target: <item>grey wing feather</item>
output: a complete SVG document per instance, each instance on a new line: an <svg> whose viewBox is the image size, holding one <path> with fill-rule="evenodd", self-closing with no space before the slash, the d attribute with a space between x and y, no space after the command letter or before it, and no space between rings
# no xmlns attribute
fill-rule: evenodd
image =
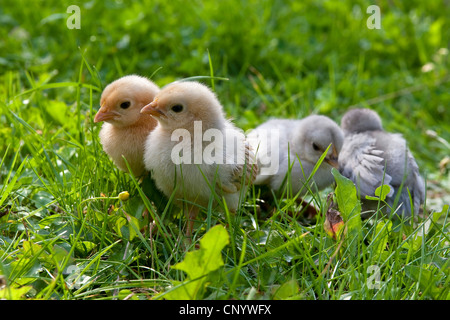
<svg viewBox="0 0 450 320"><path fill-rule="evenodd" d="M425 200L425 184L423 179L420 174L418 166L412 154L408 150L407 157L409 173L407 180L403 186L399 199L398 203L402 205L398 212L403 214L401 215L408 216L412 214L410 213L418 214L420 206ZM412 203L414 209L412 210L410 197L411 195Z"/></svg>
<svg viewBox="0 0 450 320"><path fill-rule="evenodd" d="M251 145L245 138L244 134L238 133L237 136L240 142L235 147L233 155L233 159L228 159L225 166L229 168L228 171L231 175L229 179L225 179L225 181L221 181L221 189L227 193L234 193L240 191L242 186L252 184L256 178L258 171L258 166L256 158Z"/></svg>
<svg viewBox="0 0 450 320"><path fill-rule="evenodd" d="M375 148L375 144L376 140L364 134L355 134L346 137L341 151L339 157L339 162L341 174L352 180L359 188L362 199L367 195L373 196L375 189L383 184L390 185L391 191L388 196L392 196L394 193L394 189L390 184L392 179L390 175L385 172L385 162L383 156L383 151Z"/></svg>
<svg viewBox="0 0 450 320"><path fill-rule="evenodd" d="M409 152L408 156L412 159L411 163L413 164L413 168L414 182L412 194L414 201L414 212L417 213L421 204L425 202L425 196L426 198L425 191L425 183L423 179L420 174L418 166L415 160L410 152Z"/></svg>

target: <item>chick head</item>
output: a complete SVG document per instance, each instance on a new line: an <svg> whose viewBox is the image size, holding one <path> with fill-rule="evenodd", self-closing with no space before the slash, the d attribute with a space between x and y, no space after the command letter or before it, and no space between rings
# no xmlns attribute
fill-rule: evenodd
<svg viewBox="0 0 450 320"><path fill-rule="evenodd" d="M298 153L300 158L308 161L313 164L317 163L320 158L330 145L330 147L323 161L338 169L338 156L343 144L344 137L342 132L338 125L332 120L325 116L313 115L303 119L302 124L294 139L294 143L299 151Z"/></svg>
<svg viewBox="0 0 450 320"><path fill-rule="evenodd" d="M360 109L353 109L349 111L342 117L341 122L341 127L345 135L349 133L357 133L367 131L372 131L383 130L381 120L378 114L374 111L366 108Z"/></svg>
<svg viewBox="0 0 450 320"><path fill-rule="evenodd" d="M146 78L135 75L127 75L113 82L106 86L102 93L100 103L101 107L94 118L95 123L103 121L108 122L116 126L124 127L133 125L144 117L140 113L141 108L153 100L159 90L158 86Z"/></svg>
<svg viewBox="0 0 450 320"><path fill-rule="evenodd" d="M158 93L153 101L142 109L141 113L151 115L157 119L163 128L171 130L179 128L192 129L194 121L201 121L204 128L213 127L222 121L223 117L222 106L213 92L206 86L200 83L191 81L180 81L169 84Z"/></svg>

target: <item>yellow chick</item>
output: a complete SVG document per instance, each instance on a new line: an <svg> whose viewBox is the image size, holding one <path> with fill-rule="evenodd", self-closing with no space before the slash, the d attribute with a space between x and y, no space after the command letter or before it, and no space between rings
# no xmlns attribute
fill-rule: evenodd
<svg viewBox="0 0 450 320"><path fill-rule="evenodd" d="M186 214L188 223L186 233L187 238L192 236L193 223L201 207L207 207L212 198L215 204L223 197L229 210L235 212L243 199L248 185L256 178L256 159L245 138L244 134L225 118L221 104L213 92L206 86L198 82L186 81L169 84L160 91L152 102L141 110L142 114L152 115L158 122L157 127L150 133L145 146L144 161L146 169L150 171L157 187L169 198L174 192L176 202L180 207L187 206Z"/></svg>
<svg viewBox="0 0 450 320"><path fill-rule="evenodd" d="M141 114L140 111L143 107L152 101L155 96L159 91L159 87L147 78L136 75L127 75L113 82L106 86L102 93L100 103L101 107L94 118L94 122L104 122L101 130L99 134L100 140L104 150L112 159L115 165L123 171L128 172L126 164L123 157L125 157L134 175L139 176L145 172L145 168L143 160L144 148L145 141L149 133L155 128L157 121L149 115Z"/></svg>

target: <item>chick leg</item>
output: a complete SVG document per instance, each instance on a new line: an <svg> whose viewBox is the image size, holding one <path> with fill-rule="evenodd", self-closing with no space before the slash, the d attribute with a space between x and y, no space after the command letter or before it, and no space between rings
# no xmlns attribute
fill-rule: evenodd
<svg viewBox="0 0 450 320"><path fill-rule="evenodd" d="M189 210L187 216L187 221L186 236L187 238L191 238L192 236L194 223L199 211L199 210L196 206L192 206Z"/></svg>
<svg viewBox="0 0 450 320"><path fill-rule="evenodd" d="M306 202L305 200L301 198L297 198L296 201L296 202L304 208L305 212L305 217L309 219L311 219L315 217L318 213L316 208L310 203Z"/></svg>

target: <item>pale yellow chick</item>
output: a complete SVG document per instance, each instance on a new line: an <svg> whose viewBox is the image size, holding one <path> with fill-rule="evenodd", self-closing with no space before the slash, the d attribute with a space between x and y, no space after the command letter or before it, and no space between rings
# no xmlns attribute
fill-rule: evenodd
<svg viewBox="0 0 450 320"><path fill-rule="evenodd" d="M111 83L103 90L100 103L101 107L95 117L94 122L104 122L101 130L99 134L100 140L104 150L111 158L116 166L123 171L128 172L126 164L123 157L125 157L134 175L139 176L145 172L145 168L143 160L144 148L145 141L149 133L155 128L157 121L149 115L140 113L140 110L146 105L151 102L159 90L159 87L147 78L135 75L127 75Z"/></svg>
<svg viewBox="0 0 450 320"><path fill-rule="evenodd" d="M145 146L144 161L146 169L150 171L157 187L169 198L174 192L176 203L181 207L185 208L188 222L186 234L189 238L192 234L193 223L201 207L208 207L211 198L215 204L224 199L228 208L232 212L237 210L245 195L247 187L256 177L256 160L245 138L244 134L225 118L222 107L215 95L208 87L197 82L191 82L185 81L172 83L163 88L156 96L152 103L142 109L141 113L151 115L158 120L158 126L150 133Z"/></svg>

